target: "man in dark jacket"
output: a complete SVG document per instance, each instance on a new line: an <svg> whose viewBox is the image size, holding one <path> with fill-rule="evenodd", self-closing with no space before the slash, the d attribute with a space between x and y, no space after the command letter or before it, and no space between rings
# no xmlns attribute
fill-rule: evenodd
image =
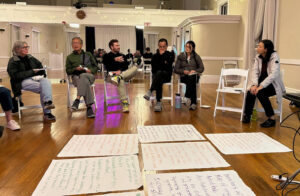
<svg viewBox="0 0 300 196"><path fill-rule="evenodd" d="M7 71L10 77L11 85L13 92L15 97L21 96L21 90L25 90L40 94L41 104L44 110L44 120L55 120L55 116L51 114L51 109L54 109L55 107L52 101L52 90L50 81L45 77L46 75L41 62L32 56L28 54L29 47L27 43L21 41L17 41L14 43L13 50L14 56L10 58L8 64Z"/></svg>
<svg viewBox="0 0 300 196"><path fill-rule="evenodd" d="M73 84L77 87L77 96L71 108L73 111L78 110L79 105L81 96L82 98L83 96L87 107L87 118L94 118L95 116L92 106L94 103L94 96L90 86L94 83L95 79L94 75L97 71L97 64L93 55L89 52L85 52L82 48L83 42L80 37L74 37L72 40L72 47L74 51L69 55L67 56L66 63L66 74L71 75Z"/></svg>
<svg viewBox="0 0 300 196"><path fill-rule="evenodd" d="M120 46L118 40L114 39L109 42L109 46L111 50L112 51L106 54L105 54L103 59L103 63L108 73L108 81L111 81L110 82L118 87L118 91L122 105L123 112L129 112L128 102L126 94L126 90L125 81L129 81L131 79L136 75L138 67L134 66L133 66L128 69L129 62L128 62L126 57L125 55L120 53Z"/></svg>
<svg viewBox="0 0 300 196"><path fill-rule="evenodd" d="M153 55L151 62L152 70L152 83L150 88L146 95L144 95L144 98L149 101L153 91L156 91L156 99L157 101L154 110L159 113L162 109L161 99L162 97L163 84L171 81L172 73L172 65L174 61L174 60L171 53L167 51L168 43L166 39L163 38L159 40L158 45L158 51L157 53Z"/></svg>

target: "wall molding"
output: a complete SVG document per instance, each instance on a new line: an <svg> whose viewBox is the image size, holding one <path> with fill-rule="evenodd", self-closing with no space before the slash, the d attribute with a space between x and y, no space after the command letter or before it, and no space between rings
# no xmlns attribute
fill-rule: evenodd
<svg viewBox="0 0 300 196"><path fill-rule="evenodd" d="M223 57L207 56L202 56L201 58L202 60L211 61L221 61L230 60L243 61L243 57Z"/></svg>
<svg viewBox="0 0 300 196"><path fill-rule="evenodd" d="M297 89L286 87L286 91L290 93L300 93L300 89Z"/></svg>
<svg viewBox="0 0 300 196"><path fill-rule="evenodd" d="M223 23L227 24L230 23L235 24L240 23L241 19L241 16L239 15L200 15L202 16L198 16L190 17L185 20L181 23L179 25L180 28L185 28L183 27L191 26L197 24L202 24L211 23L209 24L218 23Z"/></svg>
<svg viewBox="0 0 300 196"><path fill-rule="evenodd" d="M7 56L0 56L0 59L9 59L11 57Z"/></svg>
<svg viewBox="0 0 300 196"><path fill-rule="evenodd" d="M280 62L280 64L295 65L300 65L300 59L281 59Z"/></svg>

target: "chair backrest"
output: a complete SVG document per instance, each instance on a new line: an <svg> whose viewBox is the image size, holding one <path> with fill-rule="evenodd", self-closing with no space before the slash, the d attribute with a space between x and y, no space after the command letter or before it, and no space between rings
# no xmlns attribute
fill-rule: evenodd
<svg viewBox="0 0 300 196"><path fill-rule="evenodd" d="M238 76L247 77L248 75L248 70L242 69L236 69L238 68L230 69L225 69L223 68L221 72L221 75L224 76L232 75L233 76Z"/></svg>
<svg viewBox="0 0 300 196"><path fill-rule="evenodd" d="M218 87L219 89L224 88L226 87L227 89L226 81L224 80L225 76L239 76L245 78L242 86L243 91L245 91L247 86L248 78L248 74L249 70L241 69L226 69L222 68L219 82L219 87ZM230 87L233 88L235 87Z"/></svg>
<svg viewBox="0 0 300 196"><path fill-rule="evenodd" d="M227 69L230 68L238 68L238 61L223 61L223 68Z"/></svg>

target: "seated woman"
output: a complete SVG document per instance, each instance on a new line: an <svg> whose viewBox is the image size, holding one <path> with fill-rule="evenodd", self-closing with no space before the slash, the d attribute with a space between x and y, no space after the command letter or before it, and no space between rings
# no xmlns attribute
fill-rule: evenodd
<svg viewBox="0 0 300 196"><path fill-rule="evenodd" d="M55 116L51 114L51 109L55 108L52 101L52 89L50 81L45 77L46 75L41 62L32 56L28 54L29 47L27 43L22 41L15 41L13 48L13 57L10 58L7 69L10 79L12 90L15 97L19 97L21 94L21 90L25 90L40 94L40 98L41 104L44 110L44 120L55 120Z"/></svg>
<svg viewBox="0 0 300 196"><path fill-rule="evenodd" d="M12 130L19 130L20 128L20 127L17 122L12 119L12 112L11 112L13 107L12 102L11 93L10 95L10 90L4 87L0 86L0 101L1 105L6 117L7 126L6 127ZM3 128L4 130L3 126L0 126L0 137L2 136Z"/></svg>
<svg viewBox="0 0 300 196"><path fill-rule="evenodd" d="M157 102L154 108L155 113L156 112L161 112L162 108L161 100L162 98L162 92L163 84L171 81L172 71L172 65L174 60L172 58L171 53L167 51L168 43L166 39L163 38L159 40L157 53L153 55L151 62L151 64L152 70L151 68L152 76L152 82L151 86L149 90L144 96L145 100L150 100L153 91L156 91L156 98Z"/></svg>
<svg viewBox="0 0 300 196"><path fill-rule="evenodd" d="M272 41L268 40L262 40L258 45L257 51L257 55L252 69L252 75L250 83L250 89L247 94L246 99L245 106L244 110L243 123L250 123L250 118L252 113L256 98L257 97L265 111L265 113L268 119L264 123L260 124L262 128L263 127L271 127L275 126L275 122L274 111L270 102L269 97L275 95L279 98L282 97L282 94L285 93L285 88L282 80L280 76L280 66L279 57L274 48Z"/></svg>
<svg viewBox="0 0 300 196"><path fill-rule="evenodd" d="M203 63L200 57L195 51L195 43L192 41L188 41L185 46L185 52L181 53L177 58L177 59L174 72L178 74L180 74L180 80L181 82L186 84L186 91L185 96L187 99L187 105L190 106L190 110L196 110L197 106L197 90L196 90L200 75L199 74L203 72L204 68Z"/></svg>

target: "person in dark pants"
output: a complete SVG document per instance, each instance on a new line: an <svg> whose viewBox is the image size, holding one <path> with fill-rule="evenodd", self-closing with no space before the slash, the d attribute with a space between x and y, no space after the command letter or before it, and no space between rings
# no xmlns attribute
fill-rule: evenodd
<svg viewBox="0 0 300 196"><path fill-rule="evenodd" d="M19 130L20 128L20 127L17 122L12 119L12 117L11 112L13 108L11 95L10 90L4 87L0 86L0 101L1 105L6 117L7 126L6 127L12 130ZM1 138L4 128L3 126L0 126L0 136Z"/></svg>
<svg viewBox="0 0 300 196"><path fill-rule="evenodd" d="M151 86L149 90L144 97L146 100L150 100L153 91L156 91L156 100L157 100L156 104L154 108L154 111L159 112L162 110L161 97L162 99L162 88L164 83L167 83L171 81L172 71L172 65L174 61L170 52L167 51L168 43L166 39L163 38L159 40L158 45L159 48L157 53L153 55L151 62L152 70L151 69L152 75L152 82Z"/></svg>
<svg viewBox="0 0 300 196"><path fill-rule="evenodd" d="M272 41L268 40L262 40L258 45L257 52L258 54L255 59L255 62L252 68L252 75L250 85L250 89L247 93L244 111L243 123L250 123L250 118L252 113L256 98L258 98L264 109L266 115L268 119L264 123L260 124L262 128L263 127L271 127L275 126L275 122L274 111L270 102L269 97L276 95L278 99L285 93L285 88L282 80L280 76L280 66L279 57L274 48Z"/></svg>
<svg viewBox="0 0 300 196"><path fill-rule="evenodd" d="M188 41L185 46L185 52L181 53L177 58L177 59L174 71L175 73L180 74L180 80L181 82L186 84L186 89L185 96L187 99L187 105L189 106L190 110L196 110L197 106L197 84L199 80L199 74L201 74L204 70L203 62L202 61L200 57L195 51L195 43L192 41Z"/></svg>

